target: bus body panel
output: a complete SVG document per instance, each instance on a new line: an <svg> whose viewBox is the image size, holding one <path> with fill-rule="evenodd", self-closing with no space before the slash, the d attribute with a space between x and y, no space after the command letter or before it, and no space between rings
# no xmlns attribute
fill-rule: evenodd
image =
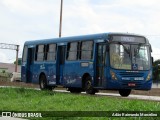
<svg viewBox="0 0 160 120"><path fill-rule="evenodd" d="M39 83L39 79L41 74L45 74L47 81L48 81L47 84L55 85L56 83L56 67L55 62L51 62L47 63L47 62L42 63L38 62L35 62L34 66L33 70L34 68L33 72L34 70L33 75L33 83Z"/></svg>
<svg viewBox="0 0 160 120"><path fill-rule="evenodd" d="M85 73L87 73L91 76L93 76L93 62L87 61L76 61L78 62L67 61L65 64L64 73L65 82L64 80L64 86L69 87L77 87L81 88L82 86L82 78Z"/></svg>
<svg viewBox="0 0 160 120"><path fill-rule="evenodd" d="M39 79L41 74L45 75L47 80L47 84L51 86L61 85L65 87L82 88L83 81L82 79L85 74L88 74L92 79L92 83L94 88L97 89L101 88L102 89L117 89L115 90L124 89L130 89L147 90L151 89L152 81L152 77L148 80L146 80L148 76L150 71L152 71L151 69L147 70L131 70L115 69L110 66L111 62L110 60L109 47L110 43L109 38L110 40L110 34L121 35L133 36L134 38L135 34L131 34L109 33L105 33L101 34L89 35L84 36L68 37L44 40L30 41L25 42L24 46L28 46L27 50L27 57L26 61L22 61L22 67L21 71L22 75L22 81L26 82L35 83L39 83ZM70 61L66 60L67 48L68 43L73 42L86 41L88 40L92 40L94 44L93 49L93 59L89 60L80 60ZM56 60L54 61L47 61L45 60L40 62L36 61L35 62L35 58L36 46L44 44L46 46L49 44L53 44L53 43L57 45L56 56ZM130 44L130 38L128 39L127 37L128 42L125 44ZM117 80L111 78L115 75L117 79ZM138 78L143 78L143 80L134 80ZM139 37L143 37L144 36L137 35L135 35ZM146 38L146 44L149 44L147 40Z"/></svg>
<svg viewBox="0 0 160 120"><path fill-rule="evenodd" d="M148 80L146 80L150 70L148 71L128 71L128 72L125 70L120 70L122 71L116 70L114 70L115 74L116 72L117 80L112 80L111 76L109 76L107 83L108 81L108 83L106 87L108 89L128 89L143 90L150 90L152 85L152 79ZM135 80L137 79L142 79L140 80ZM110 70L114 71L111 69L110 69Z"/></svg>

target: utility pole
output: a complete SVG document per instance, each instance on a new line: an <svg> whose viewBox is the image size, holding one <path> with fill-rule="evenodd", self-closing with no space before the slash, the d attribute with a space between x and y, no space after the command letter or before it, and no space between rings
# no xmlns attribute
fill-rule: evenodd
<svg viewBox="0 0 160 120"><path fill-rule="evenodd" d="M59 37L61 37L62 25L62 16L63 4L63 0L61 0L60 13L60 19L59 32Z"/></svg>
<svg viewBox="0 0 160 120"><path fill-rule="evenodd" d="M18 60L18 55L19 49L19 45L15 45L17 46L16 53L16 63L15 68L15 72L17 72Z"/></svg>
<svg viewBox="0 0 160 120"><path fill-rule="evenodd" d="M12 44L0 43L0 49L7 49L16 50L16 61L15 68L15 72L17 72L18 60L18 55L19 49L19 45Z"/></svg>

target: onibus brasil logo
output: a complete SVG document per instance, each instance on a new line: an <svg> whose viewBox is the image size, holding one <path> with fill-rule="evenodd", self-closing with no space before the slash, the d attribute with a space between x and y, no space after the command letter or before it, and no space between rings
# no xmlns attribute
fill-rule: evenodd
<svg viewBox="0 0 160 120"><path fill-rule="evenodd" d="M26 118L30 117L34 118L37 117L35 118L42 117L42 114L38 112L2 112L1 117L13 117L18 118L16 117L21 118Z"/></svg>

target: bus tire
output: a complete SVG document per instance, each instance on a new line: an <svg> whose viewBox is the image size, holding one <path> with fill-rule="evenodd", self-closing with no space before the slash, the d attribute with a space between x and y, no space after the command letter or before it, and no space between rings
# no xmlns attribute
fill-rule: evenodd
<svg viewBox="0 0 160 120"><path fill-rule="evenodd" d="M80 88L69 88L69 91L72 93L81 93L82 92Z"/></svg>
<svg viewBox="0 0 160 120"><path fill-rule="evenodd" d="M41 75L40 77L39 86L40 84L40 89L43 90L52 90L53 89L52 86L47 86L47 80L45 75Z"/></svg>
<svg viewBox="0 0 160 120"><path fill-rule="evenodd" d="M89 75L87 78L86 76L85 85L85 90L87 94L89 94L93 95L97 92L96 91L93 87L91 77Z"/></svg>
<svg viewBox="0 0 160 120"><path fill-rule="evenodd" d="M130 95L131 91L131 89L121 89L120 88L119 93L122 97L128 97Z"/></svg>

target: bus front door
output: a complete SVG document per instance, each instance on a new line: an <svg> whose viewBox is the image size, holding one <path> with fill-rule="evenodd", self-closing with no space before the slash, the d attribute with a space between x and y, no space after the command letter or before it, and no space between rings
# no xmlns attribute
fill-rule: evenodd
<svg viewBox="0 0 160 120"><path fill-rule="evenodd" d="M64 46L58 46L57 63L56 61L57 65L56 69L57 67L56 72L56 84L58 85L62 85L63 83L63 75L65 60L65 58L66 46L62 45Z"/></svg>
<svg viewBox="0 0 160 120"><path fill-rule="evenodd" d="M96 76L94 81L95 85L95 87L103 87L105 75L104 76L105 71L106 57L106 44L98 43L96 46L96 59L95 72L95 76Z"/></svg>
<svg viewBox="0 0 160 120"><path fill-rule="evenodd" d="M27 48L26 52L27 50L26 56L26 60L23 64L22 62L22 77L23 81L27 83L31 83L32 81L32 66L33 62L34 54L33 55L34 48Z"/></svg>

